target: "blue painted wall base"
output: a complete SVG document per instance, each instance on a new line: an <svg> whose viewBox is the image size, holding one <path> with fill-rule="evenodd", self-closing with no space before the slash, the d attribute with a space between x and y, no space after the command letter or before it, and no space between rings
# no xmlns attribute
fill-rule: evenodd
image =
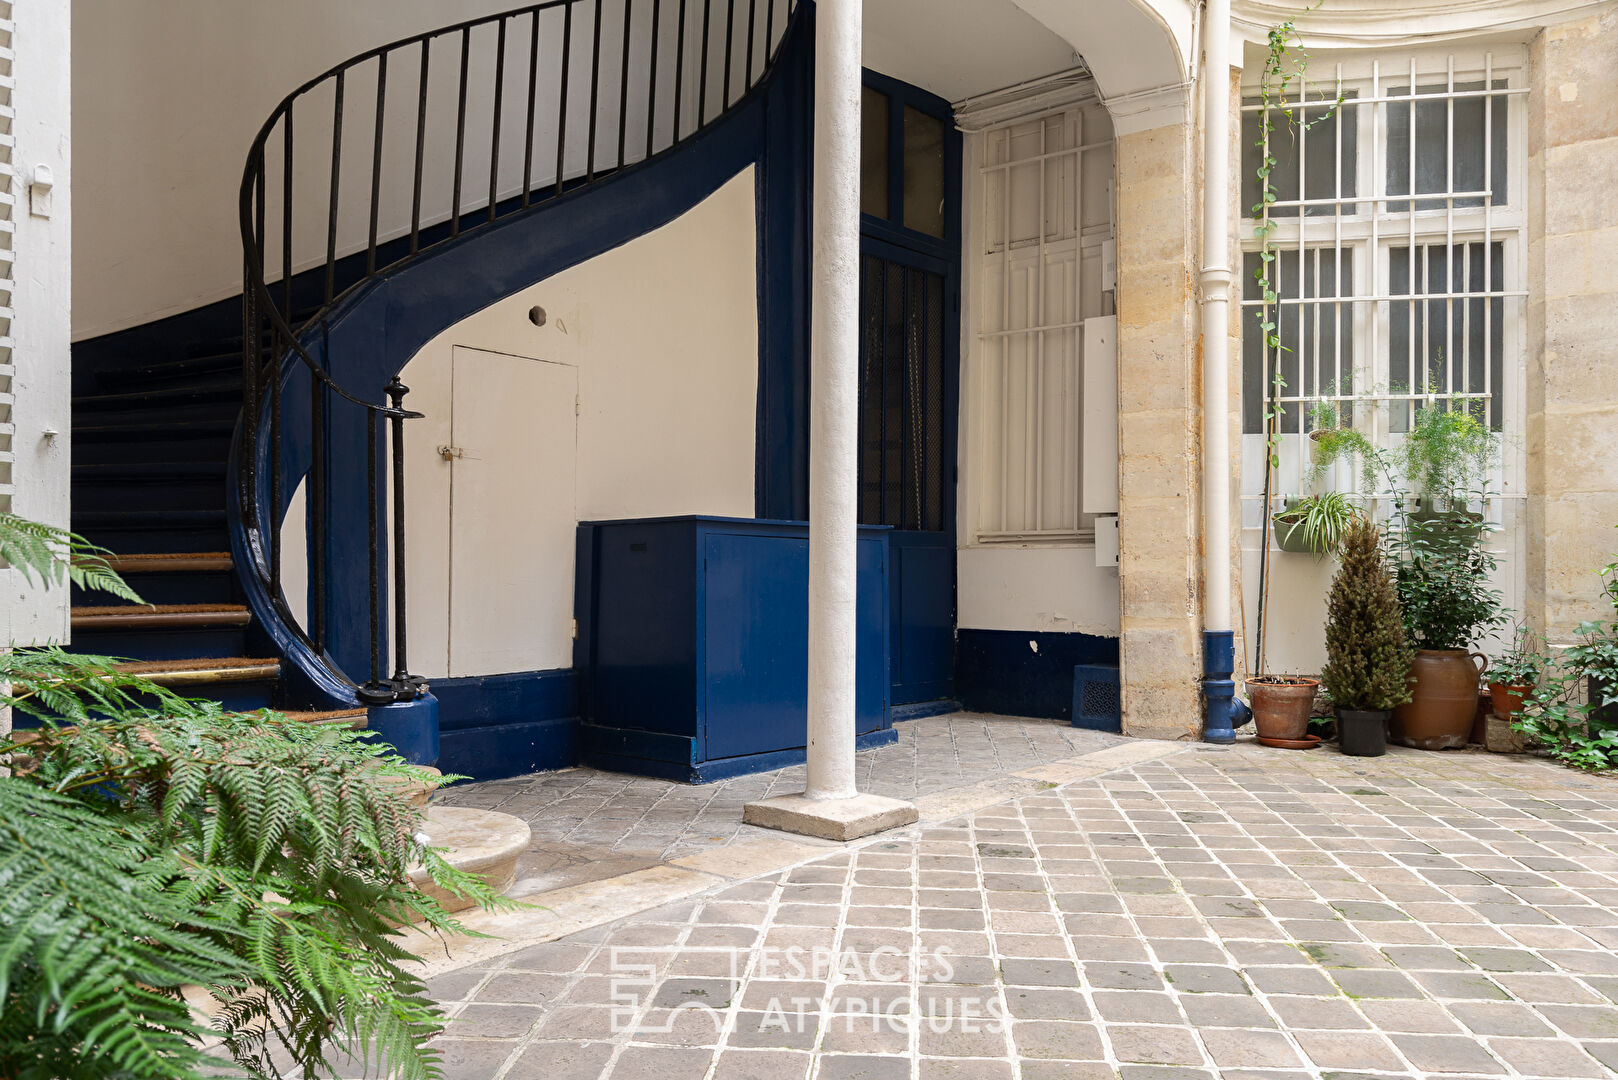
<svg viewBox="0 0 1618 1080"><path fill-rule="evenodd" d="M890 719L895 722L914 720L961 711L961 704L952 698L906 704L895 704L890 709Z"/></svg>
<svg viewBox="0 0 1618 1080"><path fill-rule="evenodd" d="M584 758L592 768L699 784L719 781L742 775L803 764L807 757L803 747L736 757L700 761L672 760L668 757L641 757L634 753L670 752L692 754L688 739L680 746L645 739L646 733L599 727L586 723L581 728ZM862 751L897 742L897 733L890 727L856 736L856 751Z"/></svg>
<svg viewBox="0 0 1618 1080"><path fill-rule="evenodd" d="M434 680L432 687L440 702L441 752L440 766L445 772L463 774L482 781L576 766L579 762L578 676L570 669L553 670Z"/></svg>
<svg viewBox="0 0 1618 1080"><path fill-rule="evenodd" d="M957 637L956 695L964 708L975 711L1071 721L1074 667L1080 664L1118 664L1118 639L1078 633L961 629Z"/></svg>
<svg viewBox="0 0 1618 1080"><path fill-rule="evenodd" d="M371 707L368 711L368 730L393 747L396 752L413 765L437 766L440 750L439 701L430 691L413 701Z"/></svg>

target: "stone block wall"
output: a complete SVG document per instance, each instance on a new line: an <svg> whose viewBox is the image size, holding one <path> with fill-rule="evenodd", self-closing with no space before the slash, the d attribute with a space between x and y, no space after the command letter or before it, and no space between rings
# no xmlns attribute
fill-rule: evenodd
<svg viewBox="0 0 1618 1080"><path fill-rule="evenodd" d="M1618 203L1612 188L1618 173L1618 11L1610 7L1598 15L1547 28L1531 43L1528 139L1529 267L1527 407L1528 519L1526 613L1532 625L1563 641L1580 620L1612 616L1602 605L1593 569L1606 563L1618 548L1618 383Z"/></svg>
<svg viewBox="0 0 1618 1080"><path fill-rule="evenodd" d="M1200 733L1200 399L1195 268L1196 146L1190 126L1177 124L1120 136L1117 141L1118 215L1117 223L1119 394L1120 655L1124 732L1138 737L1193 738Z"/></svg>

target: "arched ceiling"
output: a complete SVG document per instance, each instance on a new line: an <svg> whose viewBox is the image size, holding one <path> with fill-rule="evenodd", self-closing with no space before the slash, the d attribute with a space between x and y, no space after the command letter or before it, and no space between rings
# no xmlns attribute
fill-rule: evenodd
<svg viewBox="0 0 1618 1080"><path fill-rule="evenodd" d="M864 0L864 63L869 67L958 101L1083 65L1089 69L1121 132L1179 120L1184 112L1194 10L1190 0Z"/></svg>

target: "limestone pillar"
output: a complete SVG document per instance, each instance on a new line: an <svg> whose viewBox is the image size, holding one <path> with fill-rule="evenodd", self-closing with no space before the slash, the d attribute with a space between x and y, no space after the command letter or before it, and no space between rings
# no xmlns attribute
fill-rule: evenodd
<svg viewBox="0 0 1618 1080"><path fill-rule="evenodd" d="M1566 641L1580 620L1610 617L1594 574L1618 545L1618 363L1618 204L1610 188L1618 163L1618 10L1609 7L1598 15L1548 28L1531 44L1528 143L1529 274L1526 443L1528 500L1526 613L1531 623L1555 641Z"/></svg>
<svg viewBox="0 0 1618 1080"><path fill-rule="evenodd" d="M859 318L859 217L862 0L819 0L816 12L815 121L813 178L811 295L807 743L806 791L745 806L743 819L752 824L844 841L917 820L915 806L895 800L858 794L855 782L856 703L858 378Z"/></svg>

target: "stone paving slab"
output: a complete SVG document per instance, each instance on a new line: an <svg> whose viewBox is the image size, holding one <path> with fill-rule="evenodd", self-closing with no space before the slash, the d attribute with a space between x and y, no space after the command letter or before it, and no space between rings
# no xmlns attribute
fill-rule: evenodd
<svg viewBox="0 0 1618 1080"><path fill-rule="evenodd" d="M1329 750L1290 753L1241 744L1228 750L1196 748L1055 786L822 854L751 880L726 881L644 912L437 975L430 987L456 1018L441 1044L455 1080L546 1077L744 1080L748 1078L1203 1080L1550 1078L1618 1076L1618 783L1523 758L1394 750L1382 759L1349 759Z"/></svg>
<svg viewBox="0 0 1618 1080"><path fill-rule="evenodd" d="M530 849L519 863L515 896L524 896L622 875L743 841L775 838L781 834L741 823L745 803L803 790L805 769L801 765L699 786L579 768L456 786L434 796L434 803L500 811L525 819L533 830ZM981 784L989 785L973 805L984 805L1039 786L1031 779L1016 787L1013 777L1020 771L1061 762L1112 747L1128 747L1132 740L1047 720L962 712L898 723L898 742L856 756L860 791L912 801L943 798L951 792Z"/></svg>

